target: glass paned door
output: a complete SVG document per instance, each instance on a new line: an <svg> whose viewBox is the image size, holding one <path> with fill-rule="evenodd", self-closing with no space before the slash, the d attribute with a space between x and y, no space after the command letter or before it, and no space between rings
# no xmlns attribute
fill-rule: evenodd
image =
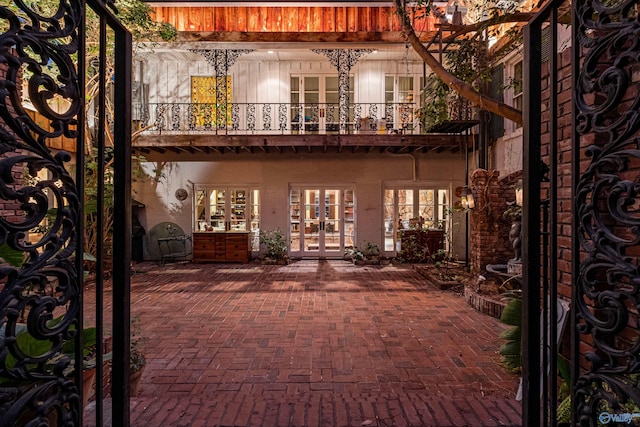
<svg viewBox="0 0 640 427"><path fill-rule="evenodd" d="M344 234L343 238L344 244L344 248L353 248L355 245L355 228L354 205L354 191L351 189L344 189L344 201L343 205L344 213L343 220L344 224L344 228L343 230Z"/></svg>
<svg viewBox="0 0 640 427"><path fill-rule="evenodd" d="M252 251L259 251L260 220L260 194L259 190L250 190L250 194L251 196L249 202L250 227L252 234L251 245Z"/></svg>
<svg viewBox="0 0 640 427"><path fill-rule="evenodd" d="M318 133L321 127L321 115L320 82L320 78L316 76L306 76L303 80L303 91L304 97L303 101L304 105L304 129L306 133Z"/></svg>
<svg viewBox="0 0 640 427"><path fill-rule="evenodd" d="M396 251L400 249L394 246L396 241L396 232L395 207L395 192L391 189L384 190L384 225L383 223L384 231L384 251Z"/></svg>
<svg viewBox="0 0 640 427"><path fill-rule="evenodd" d="M341 203L340 190L336 189L326 189L324 192L324 206L319 208L324 214L321 223L321 231L323 235L324 256L334 256L343 253L341 242L341 230L343 230L341 216Z"/></svg>
<svg viewBox="0 0 640 427"><path fill-rule="evenodd" d="M291 189L289 198L290 224L289 230L290 234L290 252L300 254L301 250L301 199L301 191L297 189Z"/></svg>
<svg viewBox="0 0 640 427"><path fill-rule="evenodd" d="M320 195L321 191L320 189L308 189L303 191L304 205L304 213L303 245L304 243L303 252L310 254L319 255L320 251L320 226L321 208L320 203L321 199Z"/></svg>
<svg viewBox="0 0 640 427"><path fill-rule="evenodd" d="M305 133L340 133L339 84L338 76L290 76L290 97L291 107L290 118L293 132L299 134L301 130ZM350 77L350 85L348 94L350 106L346 116L349 122L353 122L353 108L352 104L354 97L353 87L354 79Z"/></svg>
<svg viewBox="0 0 640 427"><path fill-rule="evenodd" d="M354 200L354 193L352 189L327 188L301 189L290 190L290 248L292 256L313 257L342 257L345 247L352 247L355 233Z"/></svg>
<svg viewBox="0 0 640 427"><path fill-rule="evenodd" d="M414 101L414 78L411 76L401 76L385 75L385 111L387 127L405 131L413 129Z"/></svg>
<svg viewBox="0 0 640 427"><path fill-rule="evenodd" d="M321 108L321 115L325 123L325 128L327 133L335 133L339 132L339 90L338 77L325 77L325 103Z"/></svg>

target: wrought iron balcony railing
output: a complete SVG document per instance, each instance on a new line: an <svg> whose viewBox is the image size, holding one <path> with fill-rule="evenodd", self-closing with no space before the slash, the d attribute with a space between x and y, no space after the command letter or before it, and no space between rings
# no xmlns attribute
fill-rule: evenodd
<svg viewBox="0 0 640 427"><path fill-rule="evenodd" d="M327 134L389 133L420 134L422 129L417 115L418 105L414 103L351 103L341 112L338 103L230 103L226 104L182 103L152 103L150 104L134 104L133 109L134 120L145 133L166 134L210 133L217 134Z"/></svg>

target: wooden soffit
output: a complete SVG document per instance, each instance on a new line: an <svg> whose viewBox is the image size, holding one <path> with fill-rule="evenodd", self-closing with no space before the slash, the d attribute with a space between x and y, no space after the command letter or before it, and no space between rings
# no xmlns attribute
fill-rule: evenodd
<svg viewBox="0 0 640 427"><path fill-rule="evenodd" d="M208 4L200 6L196 3L190 3L188 8L177 3L152 3L155 21L170 23L181 33L179 41L191 41L272 42L312 42L316 41L357 42L374 41L385 42L403 42L401 23L393 6L362 6L332 6L328 5L316 6L311 3L307 6L262 6L258 5L246 6L215 6ZM412 8L410 12L412 21L417 34L422 34L427 41L436 30L435 20L426 14L423 8Z"/></svg>
<svg viewBox="0 0 640 427"><path fill-rule="evenodd" d="M351 153L390 152L394 153L411 152L448 152L452 153L463 151L465 146L471 147L474 139L472 135L452 134L387 135L373 134L348 135L210 135L143 135L136 139L132 147L135 152L146 154L151 152L168 153L214 153L223 154L228 152L238 154L244 152L254 153L291 152L340 152Z"/></svg>

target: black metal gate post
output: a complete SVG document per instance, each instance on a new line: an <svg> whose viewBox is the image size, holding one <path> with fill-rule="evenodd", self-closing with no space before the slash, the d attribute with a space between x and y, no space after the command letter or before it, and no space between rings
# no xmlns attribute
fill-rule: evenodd
<svg viewBox="0 0 640 427"><path fill-rule="evenodd" d="M565 113L558 103L559 94L566 90L559 77L558 51L559 25L559 13L566 21L570 8L569 3L563 0L549 2L525 28L524 76L523 183L524 196L523 229L525 234L523 276L523 425L534 426L557 426L558 382L556 366L558 358L558 332L562 332L559 322L558 283L562 275L558 267L558 259L562 257L563 249L558 243L558 236L563 228L557 221L561 204L558 196L559 190L566 181L559 177L559 147L564 137L559 134L559 118Z"/></svg>

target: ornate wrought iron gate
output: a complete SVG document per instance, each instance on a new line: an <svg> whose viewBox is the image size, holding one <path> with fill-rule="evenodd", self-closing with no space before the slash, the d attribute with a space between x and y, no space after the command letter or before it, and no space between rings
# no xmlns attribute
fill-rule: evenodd
<svg viewBox="0 0 640 427"><path fill-rule="evenodd" d="M524 206L528 206L522 221L528 241L523 256L529 260L524 271L525 293L523 339L524 345L523 381L524 385L523 422L528 425L556 425L560 415L556 409L559 402L557 360L571 359L571 424L593 426L639 419L640 336L638 325L640 298L638 259L640 252L638 196L639 190L640 72L640 1L614 1L551 1L528 26L525 33L525 124ZM556 327L563 313L555 308L560 300L570 301L570 329L563 340L562 329ZM563 30L570 34L564 47Z"/></svg>
<svg viewBox="0 0 640 427"><path fill-rule="evenodd" d="M106 241L112 241L112 277L113 329L112 387L113 413L104 415L101 397L97 397L96 424L102 425L103 417L112 418L114 425L128 426L129 422L129 296L131 215L130 188L131 94L131 36L109 10L114 9L113 0L54 0L49 3L14 0L13 4L0 6L0 203L0 256L4 261L0 267L0 426L35 425L82 425L82 391L83 373L87 368L83 346L86 341L83 313L94 313L96 336L95 354L96 390L103 390L103 324L109 320L102 318ZM97 227L96 284L85 289L83 278L88 186L84 180L91 174L97 184L91 191L97 201L94 211L98 224L103 224L105 212L113 212L113 232ZM87 22L99 43L98 51L91 54L85 43ZM97 307L83 307L83 292L96 291ZM94 84L98 94L89 106L85 101L85 88ZM97 159L97 167L89 172L87 154ZM106 108L107 102L113 102L115 114L111 117ZM106 139L107 130L113 137L113 147L109 148ZM92 8L96 18L89 21L86 7ZM111 158L114 166L109 170L105 165ZM107 90L107 83L113 83L113 91ZM89 68L98 73L87 76ZM86 122L88 110L93 118ZM89 66L84 61L93 58Z"/></svg>

